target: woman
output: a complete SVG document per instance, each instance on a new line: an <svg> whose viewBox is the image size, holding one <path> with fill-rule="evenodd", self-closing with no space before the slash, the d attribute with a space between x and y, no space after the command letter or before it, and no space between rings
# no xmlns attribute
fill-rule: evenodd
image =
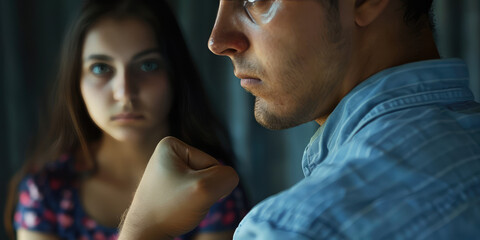
<svg viewBox="0 0 480 240"><path fill-rule="evenodd" d="M37 146L36 152L19 175L18 201L14 217L17 239L116 239L118 225L122 215L128 207L148 161L158 142L165 136L173 136L204 151L227 164L231 164L232 153L224 132L208 108L199 77L193 65L175 19L167 4L158 0L109 0L88 1L68 34L62 50L57 105L46 140ZM236 189L232 194L215 204L207 216L197 228L179 239L231 239L235 228L247 210L241 190Z"/></svg>

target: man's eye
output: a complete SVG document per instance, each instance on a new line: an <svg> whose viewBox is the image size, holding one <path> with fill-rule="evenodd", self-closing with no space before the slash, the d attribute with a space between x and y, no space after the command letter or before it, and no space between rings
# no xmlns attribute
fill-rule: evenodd
<svg viewBox="0 0 480 240"><path fill-rule="evenodd" d="M250 18L253 22L257 22L259 17L267 12L268 12L269 8L275 0L244 0L244 8L246 12Z"/></svg>
<svg viewBox="0 0 480 240"><path fill-rule="evenodd" d="M247 5L251 5L256 3L270 1L275 1L273 0L244 0L244 4Z"/></svg>
<svg viewBox="0 0 480 240"><path fill-rule="evenodd" d="M268 1L270 0L267 0L244 0L244 7L248 10L249 10L255 7L258 7L262 4ZM269 1L273 1L271 0Z"/></svg>
<svg viewBox="0 0 480 240"><path fill-rule="evenodd" d="M154 71L159 69L159 64L156 62L144 62L140 67L141 70L145 72L149 72Z"/></svg>
<svg viewBox="0 0 480 240"><path fill-rule="evenodd" d="M256 0L244 0L244 5L247 6L248 6L255 3L256 2L258 1Z"/></svg>
<svg viewBox="0 0 480 240"><path fill-rule="evenodd" d="M103 75L108 74L114 71L112 69L109 65L102 63L98 63L93 65L92 65L90 69L93 74L96 75Z"/></svg>

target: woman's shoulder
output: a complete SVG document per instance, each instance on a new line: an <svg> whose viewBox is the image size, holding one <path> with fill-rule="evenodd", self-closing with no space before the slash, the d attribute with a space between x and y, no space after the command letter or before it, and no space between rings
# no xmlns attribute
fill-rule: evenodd
<svg viewBox="0 0 480 240"><path fill-rule="evenodd" d="M198 232L217 232L221 231L234 230L238 225L243 218L247 213L249 211L250 207L245 194L241 187L237 187L228 195L215 203L210 209L207 215L201 222L198 227Z"/></svg>
<svg viewBox="0 0 480 240"><path fill-rule="evenodd" d="M37 172L28 174L22 179L18 187L18 201L14 218L15 227L44 232L54 232L56 228L56 224L60 222L65 222L65 217L69 210L74 208L73 194L74 194L76 187L71 167L72 163L72 157L65 155L54 161L48 164L41 170Z"/></svg>
<svg viewBox="0 0 480 240"><path fill-rule="evenodd" d="M45 165L43 169L38 173L40 174L45 174L50 176L61 177L68 177L68 176L72 177L75 172L75 160L72 154L63 154L53 161L50 162Z"/></svg>
<svg viewBox="0 0 480 240"><path fill-rule="evenodd" d="M63 195L75 187L75 172L73 168L74 164L73 158L70 155L64 154L54 161L47 164L39 171L25 175L18 186L19 197L20 203L34 202L37 201L53 201L58 200L59 202ZM27 202L27 195L29 199Z"/></svg>

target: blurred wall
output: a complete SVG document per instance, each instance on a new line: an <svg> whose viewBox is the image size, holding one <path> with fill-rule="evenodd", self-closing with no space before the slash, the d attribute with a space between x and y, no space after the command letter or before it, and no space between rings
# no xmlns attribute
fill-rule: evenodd
<svg viewBox="0 0 480 240"><path fill-rule="evenodd" d="M57 57L61 39L67 23L81 1L75 0L55 0L43 1L21 0L0 0L0 144L1 163L0 172L0 212L2 217L0 221L0 239L7 239L3 226L3 217L8 181L14 173L22 164L27 146L37 126L37 117L40 113L40 103L45 97L45 90L51 87L52 81L55 74Z"/></svg>
<svg viewBox="0 0 480 240"><path fill-rule="evenodd" d="M81 0L50 0L46 1L24 0L0 0L0 151L2 158L0 170L0 201L2 216L6 190L7 181L22 163L27 146L37 125L37 118L41 113L37 105L45 100L45 90L50 88L56 69L59 46L65 29L72 17L78 10ZM227 58L215 56L207 50L207 40L214 22L218 1L176 0L169 0L176 10L192 53L197 62L212 103L217 113L230 130L237 157L237 167L253 204L292 185L303 176L300 165L303 149L318 126L313 122L289 130L277 131L266 130L257 124L253 117L253 98L240 87L239 80L233 76L231 63ZM435 7L438 46L443 57L459 57L465 59L469 65L472 78L471 84L478 101L480 94L480 25L479 21L480 0L436 0ZM6 239L2 228L0 228L0 239Z"/></svg>

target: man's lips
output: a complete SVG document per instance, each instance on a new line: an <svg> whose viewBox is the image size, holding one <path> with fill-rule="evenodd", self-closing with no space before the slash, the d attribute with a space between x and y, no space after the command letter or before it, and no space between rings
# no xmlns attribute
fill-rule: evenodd
<svg viewBox="0 0 480 240"><path fill-rule="evenodd" d="M258 78L252 76L240 74L234 74L238 77L237 78L241 79L241 86L247 90L255 87L259 85L262 81Z"/></svg>
<svg viewBox="0 0 480 240"><path fill-rule="evenodd" d="M261 83L261 80L257 79L248 78L246 79L241 79L241 86L246 89L250 89L253 88Z"/></svg>

